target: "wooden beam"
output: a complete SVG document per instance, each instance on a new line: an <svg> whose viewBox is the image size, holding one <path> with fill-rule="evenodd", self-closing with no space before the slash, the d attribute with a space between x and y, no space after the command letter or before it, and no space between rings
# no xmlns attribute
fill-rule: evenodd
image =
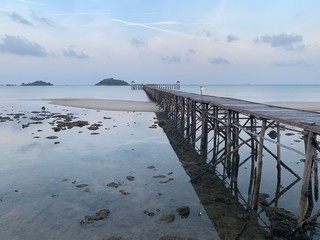
<svg viewBox="0 0 320 240"><path fill-rule="evenodd" d="M313 132L309 131L308 136L306 142L306 156L302 181L301 192L300 196L299 209L299 216L298 221L299 223L303 221L304 220L307 209L307 205L308 191L309 184L311 172L311 168L313 159L314 151L314 147L312 143L313 142L314 134Z"/></svg>
<svg viewBox="0 0 320 240"><path fill-rule="evenodd" d="M263 150L264 138L266 127L266 121L264 118L262 121L262 126L259 139L258 152L258 164L256 178L255 182L254 193L253 206L254 210L257 210L258 208L259 199L260 189L261 177L262 173L263 155Z"/></svg>

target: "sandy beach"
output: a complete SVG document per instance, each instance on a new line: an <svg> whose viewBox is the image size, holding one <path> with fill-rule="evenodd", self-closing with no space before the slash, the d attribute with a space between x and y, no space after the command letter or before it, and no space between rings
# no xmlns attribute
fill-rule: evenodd
<svg viewBox="0 0 320 240"><path fill-rule="evenodd" d="M282 107L289 108L304 110L311 111L320 111L320 102L308 102L290 101L274 101L270 102L266 102L263 104L265 104Z"/></svg>
<svg viewBox="0 0 320 240"><path fill-rule="evenodd" d="M82 108L100 110L121 111L125 111L148 112L158 112L159 110L155 103L151 102L142 101L122 100L118 100L96 99L45 99L51 104L63 106Z"/></svg>
<svg viewBox="0 0 320 240"><path fill-rule="evenodd" d="M159 110L155 103L151 102L138 101L126 100L119 100L97 99L45 99L51 104L63 106L75 107L82 108L100 110L123 111L151 112L158 112ZM296 109L311 111L320 111L320 102L309 102L287 101L271 101L269 102L264 102L263 104Z"/></svg>

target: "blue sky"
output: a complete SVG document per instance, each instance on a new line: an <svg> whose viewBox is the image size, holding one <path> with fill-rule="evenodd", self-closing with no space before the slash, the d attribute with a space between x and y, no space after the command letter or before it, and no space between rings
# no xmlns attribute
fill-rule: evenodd
<svg viewBox="0 0 320 240"><path fill-rule="evenodd" d="M198 1L184 0L164 0L160 1L140 0L1 0L0 11L0 84L30 82L38 80L48 81L57 84L93 84L108 77L144 83L172 83L178 80L183 83L208 84L320 83L320 16L317 12L320 8L320 0L272 0L268 1L246 0L237 1L225 0L202 0Z"/></svg>

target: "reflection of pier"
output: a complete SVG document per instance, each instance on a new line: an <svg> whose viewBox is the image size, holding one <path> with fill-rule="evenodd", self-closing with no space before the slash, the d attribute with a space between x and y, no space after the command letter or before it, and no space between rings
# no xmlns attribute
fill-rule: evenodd
<svg viewBox="0 0 320 240"><path fill-rule="evenodd" d="M277 181L276 197L266 205L278 204L278 199L295 184L302 179L299 209L299 222L310 216L313 208L313 199L318 200L318 160L317 155L320 149L317 140L317 136L320 132L320 113L278 107L235 99L210 96L165 89L159 89L157 85L144 85L143 88L151 99L157 103L159 107L165 111L170 119L174 121L174 128L179 130L184 137L184 141L188 142L197 150L198 154L207 160L208 168L194 177L191 181L196 181L209 171L218 167L222 170L221 177L229 182L231 190L239 196L237 184L239 167L245 164L251 165L249 189L247 197L241 197L247 206L248 210L252 209L257 210L259 202L263 160L267 154L276 161ZM305 146L303 152L283 144L280 132L285 127L296 128L303 136ZM301 177L287 165L281 155L283 149L290 150L305 157L304 170ZM294 180L286 187L281 189L281 169L285 169L292 175ZM249 158L240 159L240 151L247 146L250 150Z"/></svg>

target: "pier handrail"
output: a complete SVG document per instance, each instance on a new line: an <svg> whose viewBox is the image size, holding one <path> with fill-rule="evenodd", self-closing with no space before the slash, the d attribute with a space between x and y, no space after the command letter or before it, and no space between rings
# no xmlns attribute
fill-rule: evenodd
<svg viewBox="0 0 320 240"><path fill-rule="evenodd" d="M144 85L144 90L151 89L158 90L180 97L187 98L191 100L199 103L203 103L220 107L226 110L230 110L240 112L248 115L252 115L259 118L277 121L278 122L296 127L319 134L320 134L320 113L311 111L282 107L276 106L244 100L237 99L224 97L220 97L207 95L202 95L194 93L172 90L163 89L159 89L149 85Z"/></svg>

